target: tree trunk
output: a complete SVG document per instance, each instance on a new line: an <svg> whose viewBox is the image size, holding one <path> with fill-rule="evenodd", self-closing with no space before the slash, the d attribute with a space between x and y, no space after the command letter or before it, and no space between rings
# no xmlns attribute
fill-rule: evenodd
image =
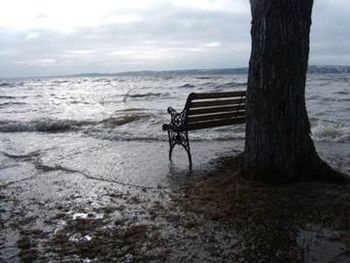
<svg viewBox="0 0 350 263"><path fill-rule="evenodd" d="M281 182L292 178L305 179L324 179L336 174L330 167L319 158L310 135L310 127L305 104L305 86L309 52L309 40L313 0L250 0L252 15L252 26L251 30L252 48L249 68L247 106L247 117L245 151L245 174L250 178L256 180Z"/></svg>

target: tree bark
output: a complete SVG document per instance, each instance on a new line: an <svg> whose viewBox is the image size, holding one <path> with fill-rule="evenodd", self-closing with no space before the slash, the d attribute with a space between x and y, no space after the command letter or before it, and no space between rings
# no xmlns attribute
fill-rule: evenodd
<svg viewBox="0 0 350 263"><path fill-rule="evenodd" d="M252 48L249 66L247 105L247 116L245 150L245 174L250 178L255 180L280 182L292 179L327 179L336 174L326 163L322 161L316 152L310 133L310 127L305 104L305 86L309 52L309 40L313 0L250 0L251 5L252 19L251 35L252 39Z"/></svg>

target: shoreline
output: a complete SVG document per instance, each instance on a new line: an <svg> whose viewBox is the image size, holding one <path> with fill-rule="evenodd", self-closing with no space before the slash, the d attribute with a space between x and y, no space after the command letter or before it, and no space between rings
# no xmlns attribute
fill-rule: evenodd
<svg viewBox="0 0 350 263"><path fill-rule="evenodd" d="M271 256L271 250L261 246L277 236L281 240L280 231L289 237L287 250L294 251L288 256L300 259L302 253L307 253L310 263L312 256L321 252L324 246L330 248L327 253L320 255L325 259L340 257L350 260L350 242L342 236L349 236L348 214L342 214L344 229L339 229L340 224L327 224L327 219L338 218L332 207L342 211L350 211L350 195L341 188L327 184L301 183L279 189L267 185L250 183L232 176L236 170L229 157L233 146L213 145L193 143L193 155L198 163L193 173L187 176L187 156L180 148L174 152L175 164L169 166L167 155L168 145L164 143L148 145L141 143L126 143L124 147L119 141L110 145L95 145L91 138L79 141L79 163L68 152L77 153L77 144L68 149L63 140L60 144L65 151L60 148L37 153L12 156L12 170L22 173L41 169L39 174L0 188L0 223L1 231L0 256L6 262L20 259L24 262L41 261L95 262L122 261L137 262L141 261L162 262L186 261L203 262L215 261L230 262L235 259L248 260L249 255L261 255L257 262L264 262L264 256ZM119 184L106 180L91 179L81 174L82 168L95 167L97 162L104 161L97 167L104 167L105 171L119 173L108 168L108 159L116 166L119 162L116 155L125 161L125 155L120 156L120 151L127 151L135 157L135 149L146 149L154 155L140 155L139 158L156 158L155 152L165 157L158 162L168 171L165 177L168 181L146 180L136 174L160 176L159 168L154 170L150 162L141 162L135 159L125 165L131 167L138 163L142 173L134 173L134 182L144 182L143 187L135 187L129 184ZM285 215L293 215L296 208L301 208L300 218L308 218L312 225L306 228L306 221L300 222L293 217L289 219ZM253 226L275 226L278 232L268 231ZM306 201L303 209L303 202L295 202L292 192ZM35 167L35 160L41 160L41 165ZM280 257L285 256L285 251L281 247ZM63 153L68 155L57 163ZM263 219L269 217L277 219L273 221ZM29 145L23 147L32 151ZM0 154L1 158L11 158ZM307 210L314 216L308 216ZM314 218L321 218L321 223ZM95 170L88 171L93 175ZM286 208L281 210L285 202ZM320 202L326 205L322 208ZM325 144L324 149L330 148Z"/></svg>

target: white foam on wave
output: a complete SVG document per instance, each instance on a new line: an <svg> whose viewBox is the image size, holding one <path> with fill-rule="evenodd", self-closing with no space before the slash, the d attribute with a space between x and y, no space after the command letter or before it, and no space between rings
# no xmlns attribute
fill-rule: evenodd
<svg viewBox="0 0 350 263"><path fill-rule="evenodd" d="M128 113L123 115L117 116L113 116L99 121L91 120L78 120L56 119L41 119L29 121L0 121L0 132L55 132L76 131L90 127L94 127L99 131L101 131L113 129L119 126L147 118L149 118L153 115L145 113Z"/></svg>
<svg viewBox="0 0 350 263"><path fill-rule="evenodd" d="M41 120L35 120L26 122L24 121L4 121L0 122L0 132L32 132L36 131L43 132L52 132L63 131L71 129L74 124L76 125L77 123L73 121L63 120L59 120L43 119Z"/></svg>
<svg viewBox="0 0 350 263"><path fill-rule="evenodd" d="M331 123L319 122L311 129L312 133L312 136L314 140L324 142L350 142L350 127L345 127L339 124Z"/></svg>

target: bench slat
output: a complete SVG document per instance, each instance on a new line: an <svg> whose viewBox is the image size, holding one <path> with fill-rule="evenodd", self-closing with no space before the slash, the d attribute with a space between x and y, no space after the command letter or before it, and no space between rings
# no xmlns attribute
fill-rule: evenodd
<svg viewBox="0 0 350 263"><path fill-rule="evenodd" d="M200 115L212 113L217 113L232 112L232 111L234 112L238 110L245 110L245 104L239 104L241 105L224 106L218 107L202 108L194 109L190 109L188 113L189 117L193 115Z"/></svg>
<svg viewBox="0 0 350 263"><path fill-rule="evenodd" d="M203 129L208 128L217 127L235 124L241 124L245 123L245 117L238 117L240 118L236 118L230 119L222 120L207 122L202 122L192 123L187 126L188 130L192 130Z"/></svg>
<svg viewBox="0 0 350 263"><path fill-rule="evenodd" d="M191 97L193 100L202 99L209 99L220 98L237 97L246 96L246 91L235 91L233 92L227 92L209 93L193 93L192 92Z"/></svg>
<svg viewBox="0 0 350 263"><path fill-rule="evenodd" d="M244 116L245 116L245 112L244 110L242 111L229 112L223 113L209 114L205 115L189 116L189 123L199 122L201 121L220 120L230 119L239 117Z"/></svg>
<svg viewBox="0 0 350 263"><path fill-rule="evenodd" d="M192 102L191 100L190 107L188 108L200 108L207 107L229 105L233 105L243 103L245 103L245 98L237 98L239 99L234 99L216 100L200 101L196 101Z"/></svg>

